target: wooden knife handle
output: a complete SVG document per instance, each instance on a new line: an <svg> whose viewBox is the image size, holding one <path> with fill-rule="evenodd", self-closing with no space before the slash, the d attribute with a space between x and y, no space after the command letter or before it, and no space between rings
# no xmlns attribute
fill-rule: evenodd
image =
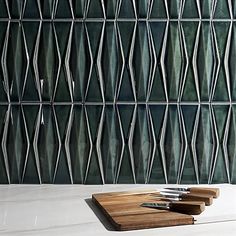
<svg viewBox="0 0 236 236"><path fill-rule="evenodd" d="M219 188L207 188L195 187L191 187L190 189L189 187L190 193L192 193L205 194L213 196L213 198L217 198L218 197L220 192Z"/></svg>
<svg viewBox="0 0 236 236"><path fill-rule="evenodd" d="M204 202L206 206L208 206L212 204L213 202L213 197L209 195L198 194L188 193L189 194L184 194L180 197L184 200L187 201L199 201Z"/></svg>
<svg viewBox="0 0 236 236"><path fill-rule="evenodd" d="M181 201L179 202L173 202L169 203L170 210L186 214L193 215L198 215L202 213L205 209L205 203L203 202L197 202L199 201L193 202L187 202Z"/></svg>

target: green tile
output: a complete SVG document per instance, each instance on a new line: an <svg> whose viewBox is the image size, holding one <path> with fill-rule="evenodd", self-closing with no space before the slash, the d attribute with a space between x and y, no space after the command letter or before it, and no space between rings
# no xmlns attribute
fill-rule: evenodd
<svg viewBox="0 0 236 236"><path fill-rule="evenodd" d="M87 17L90 18L104 18L104 14L101 2L100 0L90 0L88 6L88 10Z"/></svg>
<svg viewBox="0 0 236 236"><path fill-rule="evenodd" d="M13 22L11 23L10 32L10 33L8 45L7 51L8 50L6 62L7 63L8 77L9 89L11 89L10 95L12 101L17 101L21 100L22 93L25 76L26 71L27 61L23 35L23 31L22 26L20 23Z"/></svg>
<svg viewBox="0 0 236 236"><path fill-rule="evenodd" d="M39 92L40 92L37 88L37 82L38 80L35 73L34 64L34 60L35 46L37 39L39 27L39 23L37 22L24 22L23 25L24 35L26 42L26 49L28 54L29 60L29 64L28 71L25 78L24 87L22 96L22 100L27 101L39 101Z"/></svg>
<svg viewBox="0 0 236 236"><path fill-rule="evenodd" d="M194 128L196 124L198 106L196 105L182 105L181 107L181 111L183 115L183 127L184 131L183 131L186 135L186 139L187 143L185 143L186 147L186 153L184 153L184 157L181 165L183 168L181 175L181 184L190 184L197 183L197 171L196 160L193 154L192 143L192 142L194 138Z"/></svg>
<svg viewBox="0 0 236 236"><path fill-rule="evenodd" d="M121 18L135 18L134 8L133 4L133 0L120 0L120 5L118 17Z"/></svg>
<svg viewBox="0 0 236 236"><path fill-rule="evenodd" d="M134 31L134 22L119 22L118 25L118 31L121 43L120 48L121 46L124 58L124 69L122 74L120 87L118 100L123 101L133 101L134 99L133 89L132 86L130 70L129 65L129 58L130 48L132 43L132 39Z"/></svg>
<svg viewBox="0 0 236 236"><path fill-rule="evenodd" d="M0 184L6 184L8 183L7 172L6 166L5 164L3 151L4 150L0 149ZM0 137L1 141L3 139L3 135L5 123L5 120L8 107L0 105Z"/></svg>
<svg viewBox="0 0 236 236"><path fill-rule="evenodd" d="M166 100L164 81L163 74L161 66L161 60L162 48L166 27L166 22L150 22L151 34L152 39L154 44L154 51L156 59L156 68L154 68L154 73L152 76L150 84L151 86L151 91L149 101L164 101Z"/></svg>
<svg viewBox="0 0 236 236"><path fill-rule="evenodd" d="M216 32L216 34L217 48L219 53L220 61L221 62L220 67L218 73L216 77L216 84L215 91L214 95L213 100L218 101L225 101L229 100L229 98L227 88L226 77L226 73L223 61L225 56L227 41L229 30L230 23L228 22L218 22L213 24Z"/></svg>
<svg viewBox="0 0 236 236"><path fill-rule="evenodd" d="M211 17L212 13L213 6L214 4L214 0L202 0L200 1L199 2L200 6L201 16L203 19L209 19Z"/></svg>
<svg viewBox="0 0 236 236"><path fill-rule="evenodd" d="M116 181L118 166L122 152L122 143L121 134L117 112L116 106L112 105L108 105L105 109L105 113L104 124L101 143L101 149L103 162L105 179L105 183L109 184L116 183Z"/></svg>
<svg viewBox="0 0 236 236"><path fill-rule="evenodd" d="M98 63L97 61L99 48L100 44L102 29L103 25L102 22L95 22L97 23L92 22L88 22L87 21L86 26L88 33L90 47L93 60L91 73L89 82L88 86L88 91L87 95L86 100L90 102L97 102L102 101L101 87L99 75Z"/></svg>
<svg viewBox="0 0 236 236"><path fill-rule="evenodd" d="M197 57L197 62L198 80L199 84L200 96L201 101L209 101L210 98L211 86L214 70L214 57L212 31L211 26L209 22L202 22L200 31L198 48Z"/></svg>
<svg viewBox="0 0 236 236"><path fill-rule="evenodd" d="M25 184L38 184L40 183L39 178L39 171L40 171L37 167L37 163L35 153L34 145L35 133L35 129L37 126L37 122L40 117L39 111L40 107L38 105L32 106L28 105L24 105L22 110L23 110L24 115L26 124L28 139L29 137L29 150L25 160L25 165L23 174L22 178L22 182Z"/></svg>
<svg viewBox="0 0 236 236"><path fill-rule="evenodd" d="M140 101L144 101L147 99L148 85L152 68L149 39L146 22L139 22L137 26L136 33L136 38L134 46L133 64L134 76L136 86L136 90L137 98Z"/></svg>
<svg viewBox="0 0 236 236"><path fill-rule="evenodd" d="M166 74L167 88L168 96L170 101L175 101L178 99L180 86L180 82L182 78L183 74L183 64L181 48L181 41L180 37L179 24L176 22L171 22L169 25L169 29L167 42L166 55L165 62L166 70Z"/></svg>
<svg viewBox="0 0 236 236"><path fill-rule="evenodd" d="M130 105L118 105L118 110L122 127L122 131L124 140L124 147L123 154L121 158L119 163L118 176L118 183L121 184L134 183L134 179L133 172L134 170L131 161L131 157L129 147L129 140L130 130L129 128L132 122L132 120L134 113L134 106Z"/></svg>
<svg viewBox="0 0 236 236"><path fill-rule="evenodd" d="M75 101L84 101L85 99L87 82L90 72L91 59L90 58L88 39L86 35L86 31L85 24L80 22L76 22L73 29L73 32L71 48L72 48L70 56L70 65L71 77L73 81L74 85L73 95Z"/></svg>
<svg viewBox="0 0 236 236"><path fill-rule="evenodd" d="M10 15L12 19L19 19L22 15L23 3L25 3L21 0L9 0L8 3Z"/></svg>
<svg viewBox="0 0 236 236"><path fill-rule="evenodd" d="M105 96L105 100L108 101L114 101L115 98L116 100L116 94L119 80L120 80L121 73L122 67L122 60L121 53L118 41L117 26L115 23L108 22L106 25L104 37L102 56L102 69L104 82Z"/></svg>
<svg viewBox="0 0 236 236"><path fill-rule="evenodd" d="M229 4L227 0L220 0L216 1L214 16L214 18L216 18L225 19L230 18L229 9L229 5L227 4Z"/></svg>
<svg viewBox="0 0 236 236"><path fill-rule="evenodd" d="M72 6L74 13L74 17L77 18L83 18L85 15L86 8L87 4L87 0L75 0L73 1L72 2Z"/></svg>
<svg viewBox="0 0 236 236"><path fill-rule="evenodd" d="M7 8L5 0L0 0L0 18L8 18L8 15Z"/></svg>
<svg viewBox="0 0 236 236"><path fill-rule="evenodd" d="M152 184L164 184L165 182L165 175L163 167L163 161L161 151L161 146L160 141L163 125L164 117L166 109L166 105L151 105L149 106L150 112L150 121L153 125L153 131L155 136L156 144L157 144L156 149L152 155L150 163L150 171L149 176L150 174L149 183Z"/></svg>
<svg viewBox="0 0 236 236"><path fill-rule="evenodd" d="M234 104L231 108L230 120L229 131L227 139L227 148L229 164L230 179L231 183L236 183L236 147L235 143L236 135L236 107Z"/></svg>
<svg viewBox="0 0 236 236"><path fill-rule="evenodd" d="M147 18L148 12L150 1L151 0L136 0L135 2L136 6L137 16L139 18Z"/></svg>
<svg viewBox="0 0 236 236"><path fill-rule="evenodd" d="M184 30L183 40L185 41L187 57L189 61L188 67L187 68L185 72L184 72L186 77L185 78L183 92L182 97L182 101L196 101L198 100L197 93L194 71L193 65L192 61L193 61L195 42L195 39L197 35L198 26L199 22L182 22L183 32ZM186 60L184 64L187 64Z"/></svg>
<svg viewBox="0 0 236 236"><path fill-rule="evenodd" d="M210 109L208 105L202 105L201 108L198 124L196 140L196 148L199 176L199 182L203 184L205 184L209 182L210 172L211 165L214 151L213 140L213 130L211 114Z"/></svg>
<svg viewBox="0 0 236 236"><path fill-rule="evenodd" d="M115 0L104 0L104 5L106 14L106 18L111 19L115 18L117 13L119 1Z"/></svg>
<svg viewBox="0 0 236 236"><path fill-rule="evenodd" d="M181 1L177 0L170 0L172 1L167 1L167 3L169 15L170 18L178 18L180 14L181 6Z"/></svg>
<svg viewBox="0 0 236 236"><path fill-rule="evenodd" d="M140 105L137 107L136 118L135 126L134 130L133 147L134 162L135 164L135 169L136 179L137 183L145 183L147 180L148 169L151 155L151 148L152 148L150 136L148 126L148 116L147 112L146 107L145 105Z"/></svg>
<svg viewBox="0 0 236 236"><path fill-rule="evenodd" d="M152 5L153 3L151 10L150 18L167 18L166 8L165 5L165 1L163 0L153 0L152 3L153 1Z"/></svg>
<svg viewBox="0 0 236 236"><path fill-rule="evenodd" d="M29 19L36 18L40 18L39 9L38 0L26 0L26 1L24 9L24 13L23 18L31 18Z"/></svg>
<svg viewBox="0 0 236 236"><path fill-rule="evenodd" d="M41 90L42 98L45 101L52 101L54 98L55 87L57 78L59 62L56 40L56 38L54 24L52 23L47 22L42 25L41 32L39 47L38 62L39 77Z"/></svg>
<svg viewBox="0 0 236 236"><path fill-rule="evenodd" d="M67 102L71 101L70 90L70 86L71 88L71 93L72 91L73 86L70 82L70 79L68 74L66 71L67 61L67 56L69 40L69 36L71 28L71 24L69 23L58 23L58 22L54 24L56 32L58 45L58 49L60 54L61 61L61 65L59 69L59 75L56 87L55 100L55 101L62 102Z"/></svg>
<svg viewBox="0 0 236 236"><path fill-rule="evenodd" d="M0 83L1 81L0 86L0 102L6 102L7 100L7 91L4 80L4 76L3 71L1 66L0 68ZM0 52L2 52L4 47L5 33L6 35L7 26L7 22L0 22Z"/></svg>
<svg viewBox="0 0 236 236"><path fill-rule="evenodd" d="M70 136L70 143L69 141L70 147L70 153L72 166L73 182L77 184L83 184L85 179L86 170L89 156L90 147L88 129L88 125L86 119L86 115L84 106L74 106L73 108L72 119L72 126Z"/></svg>
<svg viewBox="0 0 236 236"><path fill-rule="evenodd" d="M40 4L42 15L43 18L46 19L52 18L54 13L55 0L41 0L40 3Z"/></svg>
<svg viewBox="0 0 236 236"><path fill-rule="evenodd" d="M183 9L182 18L199 18L199 16L197 2L196 0L185 0L184 3ZM202 3L205 0L201 0Z"/></svg>
<svg viewBox="0 0 236 236"><path fill-rule="evenodd" d="M55 18L72 18L72 14L69 1L67 0L59 0L61 1L57 1L57 7L56 11Z"/></svg>

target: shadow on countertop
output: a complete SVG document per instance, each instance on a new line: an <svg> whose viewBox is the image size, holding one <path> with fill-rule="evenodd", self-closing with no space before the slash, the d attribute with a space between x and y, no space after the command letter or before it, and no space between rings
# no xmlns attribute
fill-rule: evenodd
<svg viewBox="0 0 236 236"><path fill-rule="evenodd" d="M89 199L85 199L85 201L90 208L94 213L99 220L104 226L108 231L116 231L115 229L99 208L99 207L95 205L91 198L87 198Z"/></svg>

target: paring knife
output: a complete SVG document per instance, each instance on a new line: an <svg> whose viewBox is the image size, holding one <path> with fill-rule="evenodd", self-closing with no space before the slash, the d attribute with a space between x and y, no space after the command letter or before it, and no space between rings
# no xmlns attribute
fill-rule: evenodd
<svg viewBox="0 0 236 236"><path fill-rule="evenodd" d="M219 189L220 188L207 188L195 187L192 187L188 188L164 188L166 189L182 192L187 192L201 194L205 194L213 196L213 198L217 198L218 197L220 192Z"/></svg>
<svg viewBox="0 0 236 236"><path fill-rule="evenodd" d="M150 194L157 198L171 200L178 201L182 200L187 201L197 201L204 202L207 207L213 203L213 197L209 195L203 195L190 193L165 191L165 192L154 193Z"/></svg>
<svg viewBox="0 0 236 236"><path fill-rule="evenodd" d="M162 210L168 210L186 214L194 215L198 215L202 213L205 209L205 205L204 202L178 202L160 203L146 202L141 204L142 207L146 207L155 208Z"/></svg>

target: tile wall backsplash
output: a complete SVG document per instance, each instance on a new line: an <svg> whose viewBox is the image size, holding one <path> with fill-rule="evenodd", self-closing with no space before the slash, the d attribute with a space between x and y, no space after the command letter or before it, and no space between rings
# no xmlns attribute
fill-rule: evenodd
<svg viewBox="0 0 236 236"><path fill-rule="evenodd" d="M0 0L0 169L0 183L68 183L81 184L124 183L183 183L181 184L236 182L236 1L232 0L35 0Z"/></svg>

